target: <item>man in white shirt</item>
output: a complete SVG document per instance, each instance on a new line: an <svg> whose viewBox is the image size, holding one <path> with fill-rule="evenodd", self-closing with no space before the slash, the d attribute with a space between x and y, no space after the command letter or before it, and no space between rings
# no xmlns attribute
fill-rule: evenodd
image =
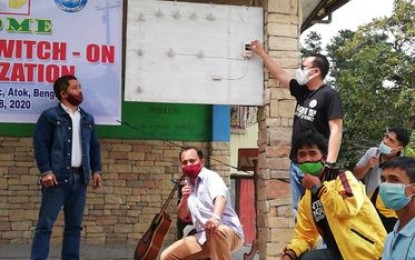
<svg viewBox="0 0 415 260"><path fill-rule="evenodd" d="M162 252L160 260L187 259L196 259L209 257L212 260L216 260L231 259L230 253L242 245L244 238L243 231L238 216L233 208L230 200L229 191L219 174L204 167L204 156L201 150L191 147L181 151L179 157L181 161L183 174L188 177L187 184L182 187L182 196L177 208L179 219L186 220L190 216L196 230L196 234L188 236L174 243Z"/></svg>

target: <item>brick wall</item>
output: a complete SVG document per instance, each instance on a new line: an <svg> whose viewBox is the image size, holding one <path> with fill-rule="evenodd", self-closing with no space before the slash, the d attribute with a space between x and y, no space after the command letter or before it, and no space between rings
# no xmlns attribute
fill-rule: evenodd
<svg viewBox="0 0 415 260"><path fill-rule="evenodd" d="M229 168L223 166L223 162L229 162L229 143L223 142L202 143L198 142L176 142L106 139L101 141L101 149L104 186L95 192L89 187L83 225L82 239L88 243L93 244L115 243L136 244L141 237L146 231L153 218L160 210L174 186L171 180L180 177L181 173L178 155L181 146L194 146L202 148L209 156L211 154L222 162L212 161L210 168L219 172L228 183ZM38 184L39 173L33 158L32 138L0 137L0 195L2 199L0 203L0 243L30 243L37 220L40 203L40 188ZM177 192L171 202L167 211L173 220L170 231L166 239L166 244L173 242L176 237L176 204ZM63 215L61 211L52 234L52 243L61 242L63 225Z"/></svg>
<svg viewBox="0 0 415 260"><path fill-rule="evenodd" d="M279 259L283 249L293 236L294 220L292 212L292 203L289 183L278 180L277 178L289 178L288 172L290 161L288 157L290 147L295 101L291 96L288 89L281 88L278 81L272 78L270 74L265 72L265 105L259 108L258 113L259 132L258 143L259 148L258 171L256 186L258 191L257 206L257 220L259 240L260 258L270 260ZM276 58L285 69L293 71L298 67L299 55L299 0L269 0L264 2L265 14L265 36L264 43L270 56Z"/></svg>
<svg viewBox="0 0 415 260"><path fill-rule="evenodd" d="M229 183L229 168L222 163L229 162L229 143L187 143L177 142L177 146L169 142L157 141L101 140L102 147L104 187L96 192L89 191L82 236L88 243L124 243L135 244L146 230L154 215L158 213L173 186L170 180L179 176L178 155L178 146L186 146L193 145L204 148L212 155L211 168L225 177L225 181ZM292 237L294 224L291 208L291 199L288 184L274 179L288 177L290 139L293 113L295 102L287 90L280 88L279 83L266 72L265 79L265 104L257 110L259 127L258 144L260 151L256 184L258 194L257 203L257 221L261 259L279 259L282 249ZM33 160L31 138L18 138L0 137L0 215L0 242L19 243L31 242L33 231L37 218L40 196L39 187L37 183L39 174ZM294 70L298 67L299 43L299 0L267 0L261 2L265 10L265 44L270 55L277 58L284 68ZM166 245L175 240L175 200L167 210L173 219L171 231L167 237ZM53 232L53 241L60 241L62 230L62 218L61 214Z"/></svg>

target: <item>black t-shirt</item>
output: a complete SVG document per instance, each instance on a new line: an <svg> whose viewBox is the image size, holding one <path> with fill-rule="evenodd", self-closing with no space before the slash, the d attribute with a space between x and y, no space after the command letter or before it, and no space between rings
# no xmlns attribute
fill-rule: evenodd
<svg viewBox="0 0 415 260"><path fill-rule="evenodd" d="M290 91L292 96L294 96L297 102L294 118L292 137L292 148L298 135L307 130L311 130L324 136L328 140L330 133L328 121L334 119L343 117L343 111L341 101L337 92L329 86L325 84L316 90L309 91L306 85L300 85L294 78L290 82ZM295 159L295 152L291 148L290 157L291 161Z"/></svg>

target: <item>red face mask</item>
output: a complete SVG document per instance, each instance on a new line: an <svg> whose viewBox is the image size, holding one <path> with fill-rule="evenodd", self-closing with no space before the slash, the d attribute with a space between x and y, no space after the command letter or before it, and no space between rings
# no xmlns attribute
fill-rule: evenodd
<svg viewBox="0 0 415 260"><path fill-rule="evenodd" d="M83 96L82 92L80 93L78 94L80 95L68 94L67 101L71 104L75 106L77 106L81 104L83 100Z"/></svg>
<svg viewBox="0 0 415 260"><path fill-rule="evenodd" d="M197 164L187 165L183 167L182 168L183 173L188 176L189 176L190 179L195 179L198 175L202 168L202 167L200 163Z"/></svg>

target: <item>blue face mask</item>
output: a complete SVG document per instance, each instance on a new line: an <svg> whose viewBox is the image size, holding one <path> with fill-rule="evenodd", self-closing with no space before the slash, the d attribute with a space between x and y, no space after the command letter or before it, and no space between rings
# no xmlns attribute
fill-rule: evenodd
<svg viewBox="0 0 415 260"><path fill-rule="evenodd" d="M403 208L410 202L412 198L415 194L410 195L409 197L405 195L405 188L411 186L415 185L415 184L403 185L405 184L399 183L382 183L379 189L379 193L383 202L387 208L397 211L397 210L401 210Z"/></svg>
<svg viewBox="0 0 415 260"><path fill-rule="evenodd" d="M392 148L391 148L388 146L382 141L379 145L378 150L381 153L386 155L390 155L392 152Z"/></svg>

